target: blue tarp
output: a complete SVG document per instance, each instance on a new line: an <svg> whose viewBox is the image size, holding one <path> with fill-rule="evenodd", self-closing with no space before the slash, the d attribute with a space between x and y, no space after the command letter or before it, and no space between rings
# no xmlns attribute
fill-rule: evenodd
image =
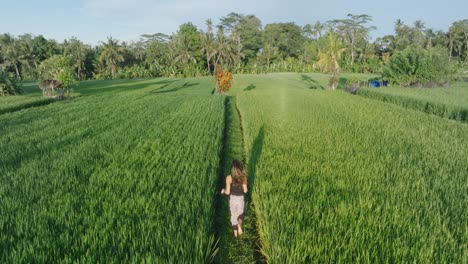
<svg viewBox="0 0 468 264"><path fill-rule="evenodd" d="M376 88L381 86L380 82L376 80L371 81L371 87L376 87Z"/></svg>

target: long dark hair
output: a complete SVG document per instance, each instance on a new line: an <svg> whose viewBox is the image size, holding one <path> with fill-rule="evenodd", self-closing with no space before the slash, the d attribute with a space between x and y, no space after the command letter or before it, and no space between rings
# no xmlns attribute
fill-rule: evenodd
<svg viewBox="0 0 468 264"><path fill-rule="evenodd" d="M239 160L238 159L234 159L232 162L231 176L232 176L233 183L238 184L247 184L247 176L244 167L243 163Z"/></svg>

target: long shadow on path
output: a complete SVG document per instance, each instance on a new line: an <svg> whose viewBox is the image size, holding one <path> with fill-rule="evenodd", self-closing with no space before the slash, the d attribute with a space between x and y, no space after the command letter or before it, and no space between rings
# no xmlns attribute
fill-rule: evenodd
<svg viewBox="0 0 468 264"><path fill-rule="evenodd" d="M253 143L248 163L248 171L247 173L249 181L250 189L251 190L253 189L256 177L256 165L258 161L260 158L262 152L264 139L265 135L264 126L262 126L259 131ZM250 191L247 197L250 202L252 193Z"/></svg>
<svg viewBox="0 0 468 264"><path fill-rule="evenodd" d="M261 250L261 243L258 231L258 226L257 217L254 204L252 200L252 192L253 192L257 175L257 164L261 156L263 148L265 133L264 125L262 125L252 145L249 158L247 171L249 187L249 191L246 196L246 213L250 219L250 221L248 218L246 231L251 233L249 238L251 245L249 246L254 247L253 256L256 263L266 263L265 256L262 255Z"/></svg>

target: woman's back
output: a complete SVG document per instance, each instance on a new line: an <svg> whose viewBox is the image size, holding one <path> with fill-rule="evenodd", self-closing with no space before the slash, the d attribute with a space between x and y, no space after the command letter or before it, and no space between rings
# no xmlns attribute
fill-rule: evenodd
<svg viewBox="0 0 468 264"><path fill-rule="evenodd" d="M244 189L241 183L236 183L232 182L231 184L230 193L231 195L240 196L244 195Z"/></svg>

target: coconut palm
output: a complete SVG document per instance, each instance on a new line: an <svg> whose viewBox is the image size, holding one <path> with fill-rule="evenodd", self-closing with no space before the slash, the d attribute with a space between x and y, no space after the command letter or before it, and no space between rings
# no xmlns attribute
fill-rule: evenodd
<svg viewBox="0 0 468 264"><path fill-rule="evenodd" d="M210 62L213 56L212 55L214 48L215 43L214 40L214 36L212 30L212 22L209 18L206 22L208 28L206 33L204 32L200 32L201 36L202 52L204 53L206 60L208 72L212 71L211 70L210 66Z"/></svg>
<svg viewBox="0 0 468 264"><path fill-rule="evenodd" d="M77 75L80 80L81 78L81 74L82 70L85 70L85 63L87 52L87 48L81 41L74 37L72 37L65 47L64 54L69 56L73 59L74 65L77 70Z"/></svg>
<svg viewBox="0 0 468 264"><path fill-rule="evenodd" d="M340 69L339 62L343 53L347 49L342 48L342 44L332 32L329 32L327 38L326 46L323 48L319 54L319 60L315 65L320 68L323 72L330 72L331 76L329 83L329 89L334 90L336 89L338 78L339 71Z"/></svg>
<svg viewBox="0 0 468 264"><path fill-rule="evenodd" d="M108 37L107 43L103 43L102 51L100 57L101 60L105 61L107 66L111 68L111 72L113 80L115 77L116 71L119 62L123 62L124 60L123 54L124 50L122 46L119 45L118 40L114 40L112 37Z"/></svg>
<svg viewBox="0 0 468 264"><path fill-rule="evenodd" d="M20 74L19 67L23 61L22 57L21 48L19 41L9 34L4 34L0 39L0 44L1 52L3 56L4 63L4 66L8 66L12 65L15 69L16 75L19 80L21 78Z"/></svg>
<svg viewBox="0 0 468 264"><path fill-rule="evenodd" d="M232 62L235 64L240 63L242 59L246 58L245 57L245 55L242 51L244 46L242 45L240 35L238 34L233 34L230 39L229 44L229 46L231 53Z"/></svg>
<svg viewBox="0 0 468 264"><path fill-rule="evenodd" d="M216 43L212 52L209 56L217 58L216 59L215 64L215 74L216 72L216 68L219 64L223 65L228 64L233 61L233 54L232 50L230 46L229 40L224 34L223 28L221 27L218 29Z"/></svg>
<svg viewBox="0 0 468 264"><path fill-rule="evenodd" d="M319 21L318 21L313 25L312 29L312 33L318 38L321 38L322 36L322 32L325 28L325 25L323 24Z"/></svg>
<svg viewBox="0 0 468 264"><path fill-rule="evenodd" d="M175 36L173 41L175 50L179 55L175 57L175 62L180 62L184 65L187 66L190 62L197 63L196 59L193 55L191 50L191 43L185 35L181 34Z"/></svg>

